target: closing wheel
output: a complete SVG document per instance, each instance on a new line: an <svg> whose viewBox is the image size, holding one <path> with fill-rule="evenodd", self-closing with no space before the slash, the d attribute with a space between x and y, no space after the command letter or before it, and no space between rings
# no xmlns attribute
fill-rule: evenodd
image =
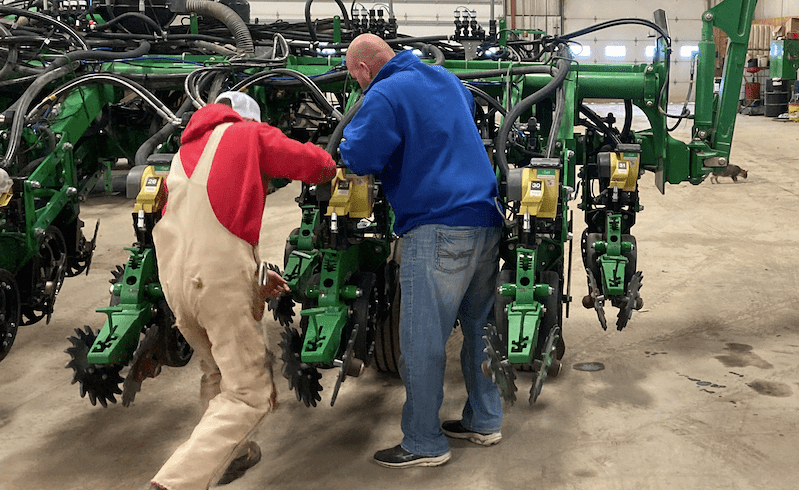
<svg viewBox="0 0 799 490"><path fill-rule="evenodd" d="M175 325L176 320L174 315L166 300L162 299L157 304L157 311L151 323L158 324L161 328L159 355L159 359L162 364L171 367L183 367L189 362L193 354L192 348Z"/></svg>
<svg viewBox="0 0 799 490"><path fill-rule="evenodd" d="M77 232L79 237L75 256L67 256L67 262L66 277L74 277L85 271L88 274L96 245L96 241L100 220L96 222L92 240L88 241L79 228Z"/></svg>
<svg viewBox="0 0 799 490"><path fill-rule="evenodd" d="M399 336L400 328L400 312L401 290L398 282L391 302L387 317L381 322L379 322L375 334L375 363L379 371L395 374L399 376L399 360L401 355L400 340Z"/></svg>
<svg viewBox="0 0 799 490"><path fill-rule="evenodd" d="M561 277L558 272L552 271L546 271L541 273L541 282L549 285L553 292L547 298L544 303L546 310L542 320L540 333L538 339L538 346L542 353L547 336L552 328L560 326L561 330L555 344L555 359L559 360L562 359L565 353L565 344L563 340L562 326L563 324L563 301L562 288L563 282Z"/></svg>
<svg viewBox="0 0 799 490"><path fill-rule="evenodd" d="M90 349L96 339L96 335L90 327L86 326L85 331L80 329L75 330L77 336L72 336L67 339L73 344L65 352L69 353L72 359L65 367L73 369L74 373L72 384L79 383L81 397L88 395L90 401L94 406L98 401L103 407L107 407L107 402L116 403L116 394L123 394L119 385L123 380L119 373L123 365L100 365L90 364L87 357Z"/></svg>
<svg viewBox="0 0 799 490"><path fill-rule="evenodd" d="M302 346L302 338L296 329L286 326L281 335L282 341L278 344L281 348L281 359L283 363L282 374L288 381L290 390L294 390L297 400L302 402L308 407L312 406L316 407L317 402L321 400L320 392L323 388L319 382L321 375L316 368L309 366L301 361L300 357Z"/></svg>
<svg viewBox="0 0 799 490"><path fill-rule="evenodd" d="M503 268L498 274L496 284L497 288L495 293L494 312L496 330L507 352L508 324L508 314L507 307L513 300L513 298L499 294L499 287L504 283L515 284L515 270Z"/></svg>
<svg viewBox="0 0 799 490"><path fill-rule="evenodd" d="M378 300L376 274L369 272L357 272L352 277L352 282L357 286L360 296L353 301L351 307L352 312L349 319L352 327L356 323L360 326L355 341L353 353L355 358L361 359L368 367L374 347L378 320L377 316L379 307ZM346 346L348 340L346 332L342 337L342 345Z"/></svg>
<svg viewBox="0 0 799 490"><path fill-rule="evenodd" d="M30 283L30 299L21 307L22 319L22 325L31 325L46 317L48 324L52 314L56 297L63 283L66 273L66 243L62 233L57 227L51 226L38 238L38 254L30 262L30 268L26 268Z"/></svg>
<svg viewBox="0 0 799 490"><path fill-rule="evenodd" d="M374 351L375 365L379 371L399 376L399 360L401 355L400 338L400 312L401 292L398 261L401 251L400 242L394 242L393 258L387 262L384 271L384 297L387 304L383 317L378 319L375 334L375 347Z"/></svg>
<svg viewBox="0 0 799 490"><path fill-rule="evenodd" d="M547 336L541 360L535 360L536 367L530 393L529 403L532 404L536 401L541 392L544 383L550 371L551 365L553 361L557 362L555 358L555 345L560 332L560 327L556 327L550 330ZM559 368L554 368L559 372Z"/></svg>
<svg viewBox="0 0 799 490"><path fill-rule="evenodd" d="M9 352L14 342L21 318L19 289L13 275L8 271L4 269L0 269L0 362L4 359Z"/></svg>
<svg viewBox="0 0 799 490"><path fill-rule="evenodd" d="M134 401L136 393L140 392L142 382L147 378L155 378L161 371L161 366L182 367L188 363L193 353L193 349L175 326L175 317L165 300L161 298L155 306L156 312L150 323L143 329L139 343L132 355L129 369L122 386L122 404L127 407Z"/></svg>

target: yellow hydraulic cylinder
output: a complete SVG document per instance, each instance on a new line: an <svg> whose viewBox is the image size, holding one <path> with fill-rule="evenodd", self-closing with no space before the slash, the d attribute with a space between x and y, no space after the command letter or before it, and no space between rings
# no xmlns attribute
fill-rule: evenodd
<svg viewBox="0 0 799 490"><path fill-rule="evenodd" d="M347 173L345 169L338 169L337 173L331 182L331 197L327 209L326 215L330 216L334 213L338 216L348 216L352 218L367 218L372 215L373 207L373 200L374 176L363 176Z"/></svg>

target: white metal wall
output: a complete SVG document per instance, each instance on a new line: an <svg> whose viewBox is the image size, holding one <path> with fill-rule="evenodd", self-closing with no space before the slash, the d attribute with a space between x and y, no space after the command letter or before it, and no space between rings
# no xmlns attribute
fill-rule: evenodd
<svg viewBox="0 0 799 490"><path fill-rule="evenodd" d="M566 0L508 0L508 26L517 29L531 29L544 30L549 34L556 35L561 33L562 21L562 14L561 9Z"/></svg>
<svg viewBox="0 0 799 490"><path fill-rule="evenodd" d="M756 8L755 15L756 19L763 19L792 16L799 16L799 0L759 0Z"/></svg>
<svg viewBox="0 0 799 490"><path fill-rule="evenodd" d="M426 2L415 0L393 0L391 4L398 22L400 33L413 36L450 35L454 33L454 11L461 6L476 11L479 23L487 30L493 3L494 18L507 17L509 26L518 29L540 29L552 34L568 33L605 21L622 17L634 17L652 20L654 10L663 9L667 17L673 46L670 98L674 103L683 100L688 90L692 48L698 46L701 32L701 15L710 6L717 4L719 0L440 0ZM646 48L654 45L652 31L642 26L628 26L606 29L578 39L586 49L578 59L588 63L615 64L646 63L652 60ZM304 21L305 0L250 0L251 18L267 23L278 19L289 21ZM799 0L760 0L758 7L761 19L773 11L779 11L778 15L794 15L787 12L799 9ZM328 18L341 13L340 8L334 0L315 0L311 5L311 19ZM372 3L341 0L348 11L354 5L369 8L389 4L388 0ZM605 50L609 48L624 51L623 56L609 56Z"/></svg>
<svg viewBox="0 0 799 490"><path fill-rule="evenodd" d="M669 91L671 102L684 100L688 90L691 64L691 54L698 45L701 34L701 16L708 6L707 1L689 0L577 0L565 2L564 15L564 32L573 32L598 23L622 17L629 17L653 20L653 14L658 8L665 11L672 40L671 73ZM577 39L588 50L580 54L578 58L587 62L605 64L628 63L634 64L651 62L655 41L654 32L644 26L629 25L622 27L615 27L592 33ZM610 56L608 50L624 52L623 56Z"/></svg>

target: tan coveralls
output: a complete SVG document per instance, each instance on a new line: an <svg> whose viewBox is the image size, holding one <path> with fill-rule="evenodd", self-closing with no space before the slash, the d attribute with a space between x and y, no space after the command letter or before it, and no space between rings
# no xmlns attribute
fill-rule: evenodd
<svg viewBox="0 0 799 490"><path fill-rule="evenodd" d="M258 252L252 245L234 235L219 222L210 205L206 186L213 156L223 132L231 124L224 124L215 128L190 179L177 155L166 180L169 191L167 211L153 231L158 258L159 275L167 301L175 314L177 326L194 350L194 356L200 360L202 372L200 399L205 412L189 439L174 452L151 481L169 490L202 490L216 483L233 459L240 456L241 448L276 404L276 393L272 379L271 356L267 354L260 323L253 315L263 304L257 289Z"/></svg>

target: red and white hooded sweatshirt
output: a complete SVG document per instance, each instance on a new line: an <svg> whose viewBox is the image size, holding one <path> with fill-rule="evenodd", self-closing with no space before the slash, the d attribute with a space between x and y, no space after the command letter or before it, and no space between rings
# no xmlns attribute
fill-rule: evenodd
<svg viewBox="0 0 799 490"><path fill-rule="evenodd" d="M336 170L335 162L325 150L311 143L301 143L286 136L278 129L268 124L245 120L230 107L220 104L209 104L196 112L191 118L181 137L180 158L186 175L190 178L213 130L220 124L235 123L226 129L216 149L208 178L207 189L209 202L216 217L223 226L236 236L256 247L258 242L268 183L271 178L298 180L311 184L326 182L334 177Z"/></svg>

